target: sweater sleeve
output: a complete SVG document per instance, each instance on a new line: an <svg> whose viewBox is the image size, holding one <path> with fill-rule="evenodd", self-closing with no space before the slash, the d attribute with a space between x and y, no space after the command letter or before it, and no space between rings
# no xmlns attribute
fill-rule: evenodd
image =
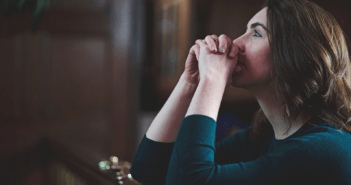
<svg viewBox="0 0 351 185"><path fill-rule="evenodd" d="M223 185L228 184L262 184L271 182L275 177L275 176L280 174L280 171L274 162L274 158L269 155L264 156L256 160L247 162L240 162L220 165L214 162L216 150L214 142L215 142L215 137L216 121L209 117L204 115L191 115L184 118L172 153L166 179L166 185L193 184L199 184L203 185L208 184L219 184ZM219 153L217 158L226 157L224 153L225 152Z"/></svg>
<svg viewBox="0 0 351 185"><path fill-rule="evenodd" d="M165 180L172 152L175 142L170 143L166 143L154 141L147 138L145 134L139 146L131 166L130 172L133 178L144 185L148 185L165 184Z"/></svg>
<svg viewBox="0 0 351 185"><path fill-rule="evenodd" d="M174 148L175 142L170 143L166 143L154 141L147 138L145 134L142 140L139 145L138 149L132 163L130 171L131 174L134 179L146 185L151 184L165 184L167 174L171 156ZM238 162L240 156L235 150L239 149L243 138L240 137L243 131L240 131L233 135L223 139L215 145L216 150L214 162L220 164L224 164ZM231 156L229 159L227 156L229 153Z"/></svg>
<svg viewBox="0 0 351 185"><path fill-rule="evenodd" d="M236 163L241 161L242 159L242 155L246 154L245 153L245 145L244 147L245 141L245 133L251 128L249 127L223 139L216 144L215 147L215 155L214 162L217 164L223 164Z"/></svg>

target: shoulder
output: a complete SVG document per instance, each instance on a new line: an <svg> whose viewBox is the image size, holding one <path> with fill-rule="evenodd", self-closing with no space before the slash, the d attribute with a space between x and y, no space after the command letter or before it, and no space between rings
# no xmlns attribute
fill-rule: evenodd
<svg viewBox="0 0 351 185"><path fill-rule="evenodd" d="M295 145L299 147L304 150L311 151L318 153L322 152L325 154L331 153L336 154L342 151L351 154L351 134L346 131L337 129L336 127L329 123L325 123L314 126L302 132L298 137L286 140L282 144L282 146L293 146Z"/></svg>
<svg viewBox="0 0 351 185"><path fill-rule="evenodd" d="M277 151L278 155L283 153L291 160L288 162L300 164L304 163L305 167L309 166L313 169L320 167L320 171L321 170L343 169L351 173L351 134L345 131L341 131L332 126L331 124L325 123L309 129L304 131L300 136L295 138L289 139L283 142L280 147L280 151L281 152Z"/></svg>
<svg viewBox="0 0 351 185"><path fill-rule="evenodd" d="M301 140L305 140L308 146L313 148L324 149L334 149L341 148L347 151L351 151L351 148L347 146L351 146L351 134L344 130L340 130L335 126L329 123L323 123L304 131L299 138Z"/></svg>

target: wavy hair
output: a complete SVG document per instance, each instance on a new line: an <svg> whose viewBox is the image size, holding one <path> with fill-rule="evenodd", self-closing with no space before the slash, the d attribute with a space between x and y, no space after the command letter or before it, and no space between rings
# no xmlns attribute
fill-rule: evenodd
<svg viewBox="0 0 351 185"><path fill-rule="evenodd" d="M332 15L314 3L303 0L267 0L263 6L267 8L267 16L268 36L271 50L270 57L271 77L272 81L271 88L276 94L281 104L284 108L284 118L290 125L284 135L290 130L293 123L297 118L300 112L306 113L312 116L317 116L327 122L337 126L338 131L345 130L351 134L351 120L350 115L351 111L350 64L350 58L348 50L348 43L340 26ZM272 127L261 108L253 116L250 132L250 138L260 145L273 131Z"/></svg>

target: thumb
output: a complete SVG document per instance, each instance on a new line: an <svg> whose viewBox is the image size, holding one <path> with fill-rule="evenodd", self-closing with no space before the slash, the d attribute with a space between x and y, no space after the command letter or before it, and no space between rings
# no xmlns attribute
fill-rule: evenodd
<svg viewBox="0 0 351 185"><path fill-rule="evenodd" d="M187 63L194 60L196 57L195 51L195 47L193 46L192 46L189 51L189 53L186 61Z"/></svg>
<svg viewBox="0 0 351 185"><path fill-rule="evenodd" d="M199 61L200 51L200 46L197 44L195 44L195 46L194 44L190 50L190 54L191 53L196 56L197 61Z"/></svg>

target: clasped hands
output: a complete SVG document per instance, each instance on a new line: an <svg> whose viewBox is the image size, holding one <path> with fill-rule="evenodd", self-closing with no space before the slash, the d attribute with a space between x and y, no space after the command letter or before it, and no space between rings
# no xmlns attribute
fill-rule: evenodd
<svg viewBox="0 0 351 185"><path fill-rule="evenodd" d="M239 53L239 47L233 43L231 39L223 34L219 36L214 35L210 35L206 36L204 40L200 39L196 40L195 45L192 46L187 57L185 66L185 70L183 74L188 82L194 85L198 85L201 79L209 79L215 81L219 81L225 83L226 87L231 84L232 80L232 76L233 72L235 73L240 72L241 68L235 68L238 60L237 54Z"/></svg>

